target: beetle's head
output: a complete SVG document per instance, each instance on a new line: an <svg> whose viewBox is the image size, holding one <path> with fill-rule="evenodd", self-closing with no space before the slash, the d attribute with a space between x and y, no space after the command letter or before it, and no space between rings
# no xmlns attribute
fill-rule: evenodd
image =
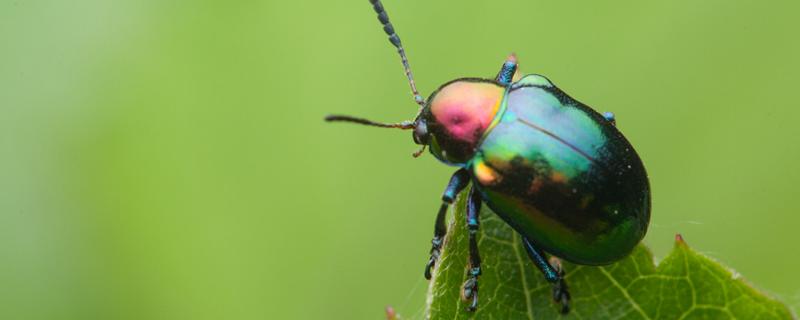
<svg viewBox="0 0 800 320"><path fill-rule="evenodd" d="M504 93L504 87L499 82L485 79L458 79L445 84L432 94L426 102L417 90L404 48L380 0L369 0L391 44L396 48L399 55L415 101L419 106L419 111L414 121L405 121L397 123L380 123L361 118L339 115L326 116L325 121L344 121L373 126L390 128L413 129L413 141L423 147L414 154L415 158L421 155L427 145L436 158L448 164L464 164L474 156L475 150L498 110ZM509 67L502 69L509 72L499 74L498 79L510 78L516 68L516 59L512 54L506 62Z"/></svg>
<svg viewBox="0 0 800 320"><path fill-rule="evenodd" d="M414 121L405 121L397 123L380 123L361 118L339 115L332 115L325 117L326 121L345 121L365 125L389 128L412 129L412 137L415 143L423 147L413 154L416 158L423 152L426 146L430 146L431 153L442 162L457 165L466 163L473 157L475 150L498 110L504 93L504 87L494 81L483 79L464 78L452 81L442 86L430 96L426 103L421 107L417 116Z"/></svg>
<svg viewBox="0 0 800 320"><path fill-rule="evenodd" d="M443 162L451 164L464 164L472 158L481 139L497 113L504 93L504 87L491 80L466 78L449 82L442 86L430 96L426 104L415 121L413 136L415 143L423 145L429 145L433 155Z"/></svg>

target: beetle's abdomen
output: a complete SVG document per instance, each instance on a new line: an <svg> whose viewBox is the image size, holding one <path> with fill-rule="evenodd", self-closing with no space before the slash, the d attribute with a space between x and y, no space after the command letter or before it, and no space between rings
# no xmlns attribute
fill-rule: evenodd
<svg viewBox="0 0 800 320"><path fill-rule="evenodd" d="M611 263L628 254L644 235L649 221L650 199L649 186L644 168L638 156L624 137L599 114L567 96L555 87L540 86L514 87L506 96L500 121L485 135L471 166L475 181L489 207L519 232L553 254L577 263L595 265Z"/></svg>

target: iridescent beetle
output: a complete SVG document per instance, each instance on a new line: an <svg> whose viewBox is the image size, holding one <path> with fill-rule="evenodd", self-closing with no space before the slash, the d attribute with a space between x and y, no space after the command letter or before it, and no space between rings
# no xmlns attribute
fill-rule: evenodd
<svg viewBox="0 0 800 320"><path fill-rule="evenodd" d="M617 129L612 113L600 114L569 96L541 75L516 76L517 61L512 53L494 79L468 78L457 79L444 84L425 101L417 91L403 46L379 0L370 0L390 41L398 50L415 100L420 108L415 120L391 124L338 115L327 116L326 121L346 121L378 127L413 129L413 140L423 147L413 155L418 157L428 145L435 157L446 164L458 167L445 190L436 220L430 258L425 269L425 277L429 279L440 252L446 231L445 210L471 181L467 205L470 265L461 296L470 301L468 310L475 311L478 301L478 281L481 271L477 240L480 207L483 202L521 235L526 251L533 263L553 285L553 297L565 314L569 311L569 295L559 257L582 265L606 265L625 257L645 235L650 218L650 187L643 164L631 145ZM554 256L548 261L545 252Z"/></svg>

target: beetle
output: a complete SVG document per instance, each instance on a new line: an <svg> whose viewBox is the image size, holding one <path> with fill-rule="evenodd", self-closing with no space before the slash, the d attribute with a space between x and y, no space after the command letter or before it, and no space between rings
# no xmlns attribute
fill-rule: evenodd
<svg viewBox="0 0 800 320"><path fill-rule="evenodd" d="M641 160L632 146L617 128L613 113L601 114L566 94L544 76L534 74L521 77L517 74L518 63L515 54L509 56L494 79L462 78L447 82L425 99L417 91L405 51L380 0L369 0L391 43L398 51L415 101L420 107L414 121L382 123L345 115L328 115L325 121L343 121L372 126L413 130L412 138L422 148L413 155L418 158L427 146L435 158L458 169L452 176L442 196L442 203L436 217L430 258L423 273L428 280L440 255L446 231L445 214L457 195L471 183L467 196L467 224L469 232L469 266L462 293L470 311L476 310L478 303L478 279L481 274L481 261L477 244L480 207L484 203L521 236L524 247L532 262L553 286L553 299L560 304L560 313L568 314L570 297L559 258L581 265L607 265L627 256L645 235L650 219L651 198L648 178Z"/></svg>

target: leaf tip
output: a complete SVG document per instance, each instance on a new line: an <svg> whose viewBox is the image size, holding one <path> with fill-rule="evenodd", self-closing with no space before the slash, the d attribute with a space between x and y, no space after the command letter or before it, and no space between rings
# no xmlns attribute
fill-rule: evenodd
<svg viewBox="0 0 800 320"><path fill-rule="evenodd" d="M688 246L682 235L680 233L676 233L675 238L675 245L678 246L684 246L684 247Z"/></svg>
<svg viewBox="0 0 800 320"><path fill-rule="evenodd" d="M389 306L386 306L385 310L386 314L386 319L389 320L396 320L398 319L397 314L393 307Z"/></svg>

